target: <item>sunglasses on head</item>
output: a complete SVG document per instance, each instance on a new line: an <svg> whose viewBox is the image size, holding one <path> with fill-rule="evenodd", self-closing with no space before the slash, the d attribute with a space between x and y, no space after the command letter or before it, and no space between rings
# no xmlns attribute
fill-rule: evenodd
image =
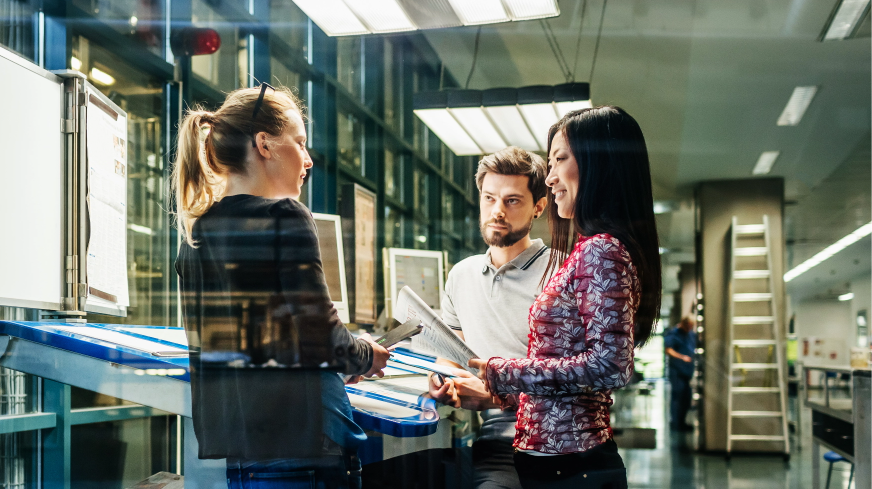
<svg viewBox="0 0 872 489"><path fill-rule="evenodd" d="M267 83L262 83L260 87L260 93L253 110L252 120L255 120L259 112L262 105L265 93L267 88L271 89L275 91L274 87ZM256 140L255 136L253 134L252 139L252 147L257 148Z"/></svg>

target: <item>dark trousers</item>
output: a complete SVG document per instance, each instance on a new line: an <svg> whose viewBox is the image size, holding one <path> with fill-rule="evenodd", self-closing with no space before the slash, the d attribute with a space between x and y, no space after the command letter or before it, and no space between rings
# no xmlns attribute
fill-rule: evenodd
<svg viewBox="0 0 872 489"><path fill-rule="evenodd" d="M687 425L686 421L686 417L691 405L691 394L690 379L681 375L674 371L671 371L669 377L671 388L671 401L670 405L671 411L671 424L673 428L681 429Z"/></svg>
<svg viewBox="0 0 872 489"><path fill-rule="evenodd" d="M628 489L626 470L614 440L610 440L604 444L590 451L563 455L539 456L517 451L514 457L516 467L522 487L528 489Z"/></svg>
<svg viewBox="0 0 872 489"><path fill-rule="evenodd" d="M473 452L474 485L475 489L521 489L521 484L514 463L514 449L511 441L479 440L474 443L472 448Z"/></svg>

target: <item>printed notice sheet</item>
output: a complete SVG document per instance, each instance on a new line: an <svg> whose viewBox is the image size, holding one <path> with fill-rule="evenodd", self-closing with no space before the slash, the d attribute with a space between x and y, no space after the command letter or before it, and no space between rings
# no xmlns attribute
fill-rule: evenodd
<svg viewBox="0 0 872 489"><path fill-rule="evenodd" d="M397 297L393 313L395 319L401 322L405 322L414 317L419 318L424 326L421 333L416 336L417 343L416 347L421 347L434 354L452 361L473 373L479 372L467 366L469 360L478 357L463 340L458 337L424 301L406 285L400 291Z"/></svg>
<svg viewBox="0 0 872 489"><path fill-rule="evenodd" d="M87 264L87 279L89 290L89 301L94 298L121 306L129 306L127 267L127 151L127 117L106 104L95 95L89 91L87 109L88 210L90 230Z"/></svg>

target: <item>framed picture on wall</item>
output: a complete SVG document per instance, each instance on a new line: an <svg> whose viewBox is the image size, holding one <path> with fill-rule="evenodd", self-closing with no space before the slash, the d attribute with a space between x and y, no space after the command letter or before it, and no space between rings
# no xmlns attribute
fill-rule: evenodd
<svg viewBox="0 0 872 489"><path fill-rule="evenodd" d="M350 183L342 186L341 216L343 220L343 232L346 245L346 270L348 270L348 285L351 302L350 309L353 322L359 324L374 324L377 318L376 289L376 194L357 184Z"/></svg>

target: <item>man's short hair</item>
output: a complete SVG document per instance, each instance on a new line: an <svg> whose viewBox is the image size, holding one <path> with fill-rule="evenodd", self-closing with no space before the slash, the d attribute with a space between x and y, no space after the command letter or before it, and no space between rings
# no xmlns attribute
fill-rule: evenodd
<svg viewBox="0 0 872 489"><path fill-rule="evenodd" d="M511 146L484 157L480 160L475 177L478 189L481 190L484 178L487 173L492 173L504 175L520 175L528 177L528 188L531 192L534 204L547 195L547 188L545 182L547 175L547 165L541 157L518 147Z"/></svg>

